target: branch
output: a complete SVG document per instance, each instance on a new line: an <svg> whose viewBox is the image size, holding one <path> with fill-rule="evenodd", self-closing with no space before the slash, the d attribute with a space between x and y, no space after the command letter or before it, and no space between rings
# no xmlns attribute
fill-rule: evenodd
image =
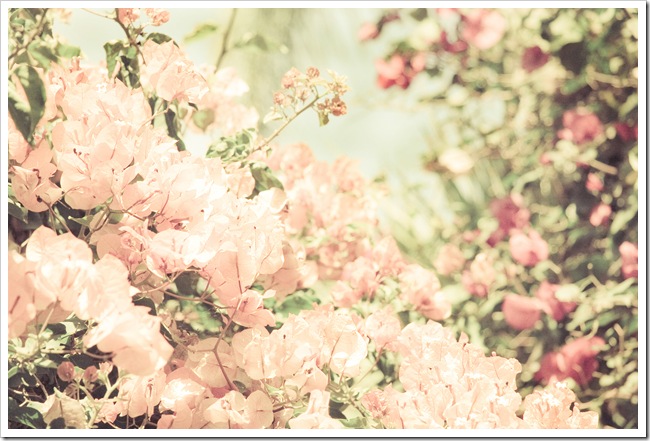
<svg viewBox="0 0 650 441"><path fill-rule="evenodd" d="M227 50L227 43L231 33L233 27L234 21L236 15L237 9L233 8L232 12L229 19L226 29L224 33L219 55L216 62L216 67L215 71L218 71L221 64L224 56Z"/></svg>

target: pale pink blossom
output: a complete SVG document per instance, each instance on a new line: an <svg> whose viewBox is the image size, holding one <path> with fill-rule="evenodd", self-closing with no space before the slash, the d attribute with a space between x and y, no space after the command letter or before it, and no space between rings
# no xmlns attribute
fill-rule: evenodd
<svg viewBox="0 0 650 441"><path fill-rule="evenodd" d="M440 283L434 273L416 264L412 264L405 267L399 276L400 286L402 291L401 296L404 300L413 305L417 311L421 313L426 317L435 320L443 320L447 318L451 315L451 304L444 294L440 290Z"/></svg>
<svg viewBox="0 0 650 441"><path fill-rule="evenodd" d="M594 411L580 412L579 407L575 401L576 396L574 392L570 390L566 384L558 382L554 382L542 390L535 391L527 396L524 400L524 408L523 419L530 429L594 429L598 428L598 413ZM574 410L570 410L572 404Z"/></svg>
<svg viewBox="0 0 650 441"><path fill-rule="evenodd" d="M399 319L390 306L374 312L366 318L363 327L363 331L375 344L377 349L381 351L383 349L396 350L396 344L397 338L401 330L401 324Z"/></svg>
<svg viewBox="0 0 650 441"><path fill-rule="evenodd" d="M329 412L330 393L317 390L313 390L310 395L307 411L295 418L289 420L288 424L291 429L339 429L343 427L342 423L330 417Z"/></svg>
<svg viewBox="0 0 650 441"><path fill-rule="evenodd" d="M445 276L449 276L460 271L464 267L465 261L464 255L458 246L448 243L441 247L434 262L434 267L438 273Z"/></svg>
<svg viewBox="0 0 650 441"><path fill-rule="evenodd" d="M496 278L492 260L486 253L478 253L471 263L469 269L464 271L462 275L462 282L464 287L472 294L479 297L486 297L492 284L495 282Z"/></svg>
<svg viewBox="0 0 650 441"><path fill-rule="evenodd" d="M585 185L586 189L596 193L601 192L604 188L604 184L601 178L597 174L593 173L589 173L587 177L586 183Z"/></svg>
<svg viewBox="0 0 650 441"><path fill-rule="evenodd" d="M144 59L144 65L140 67L141 81L145 89L153 89L158 96L167 101L172 101L176 98L180 101L188 101L194 103L200 102L203 96L209 91L209 87L205 79L198 72L194 65L176 45L171 41L159 44L149 39L141 48L141 52Z"/></svg>

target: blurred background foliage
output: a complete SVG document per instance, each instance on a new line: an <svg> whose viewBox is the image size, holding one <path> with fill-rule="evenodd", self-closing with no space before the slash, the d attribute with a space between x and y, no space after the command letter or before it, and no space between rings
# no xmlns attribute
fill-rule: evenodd
<svg viewBox="0 0 650 441"><path fill-rule="evenodd" d="M344 154L357 160L366 177L384 182L389 193L382 207L385 227L394 233L405 254L431 269L448 243L460 249L465 263L460 270L440 276L444 291L454 303L454 312L445 324L468 334L472 342L506 357L516 357L523 365L519 388L524 396L538 384L534 378L543 356L579 336L600 336L606 343L593 378L587 385L572 384L584 409L599 410L604 427L638 427L638 288L636 280L622 277L619 246L625 241L638 243L638 143L634 131L637 125L638 21L636 9L498 9L504 20L501 38L486 49L470 44L460 49L462 23L444 11L421 9L387 11L367 9L171 9L171 20L159 30L185 45L189 57L197 63L221 63L225 59L251 87L247 98L262 114L270 108L282 74L294 66L303 71L308 65L336 71L349 77L348 115L320 128L316 116L300 118L278 137L278 143L308 142L319 159L331 160ZM491 201L519 194L530 213L530 223L548 244L550 258L528 268L513 260L506 241L489 241L499 224L490 208ZM558 322L544 315L533 327L519 332L506 324L501 307L507 292L531 296L545 280L563 286L563 300L577 303L576 309ZM92 63L105 59L101 42L122 37L118 25L76 8L67 23L56 23L55 32L81 44L81 52ZM389 60L395 54L412 63L417 54L425 63L409 80L406 87L388 87L378 79L377 60ZM566 128L564 113L580 107L597 116L603 132L585 142L563 139L557 134ZM496 277L485 297L472 296L463 284L462 273L480 253L488 256ZM361 43L357 33L365 23L378 23L391 14L399 17L381 25L381 33ZM612 208L609 217L598 225L590 221L592 211L599 202ZM547 61L530 71L521 63L525 49L538 47L536 62ZM188 133L185 143L205 149L209 141ZM585 186L590 173L602 181L602 190L595 192ZM204 314L179 305L176 314ZM219 326L205 319L205 326Z"/></svg>

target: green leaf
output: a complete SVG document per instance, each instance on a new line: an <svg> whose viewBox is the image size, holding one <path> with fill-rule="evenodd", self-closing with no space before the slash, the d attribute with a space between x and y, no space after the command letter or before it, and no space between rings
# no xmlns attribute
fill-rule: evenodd
<svg viewBox="0 0 650 441"><path fill-rule="evenodd" d="M213 23L204 23L198 25L195 29L184 37L184 41L187 42L195 41L204 38L209 35L214 33L218 30L218 26Z"/></svg>
<svg viewBox="0 0 650 441"><path fill-rule="evenodd" d="M107 71L109 72L109 76L114 70L120 54L124 48L124 43L121 41L108 41L103 46L106 55Z"/></svg>
<svg viewBox="0 0 650 441"><path fill-rule="evenodd" d="M28 50L29 54L43 67L48 70L51 64L49 63L58 61L58 58L51 48L44 45L39 41L34 41L29 45Z"/></svg>
<svg viewBox="0 0 650 441"><path fill-rule="evenodd" d="M634 208L628 208L630 209L618 211L615 215L610 228L610 233L615 234L627 227L630 222L636 217L638 213L638 209Z"/></svg>
<svg viewBox="0 0 650 441"><path fill-rule="evenodd" d="M238 42L234 44L233 48L242 48L253 49L260 52L277 51L284 54L288 53L288 48L284 45L268 39L259 34L251 32L246 32Z"/></svg>
<svg viewBox="0 0 650 441"><path fill-rule="evenodd" d="M29 212L26 208L19 204L11 198L9 200L8 211L9 215L17 219L23 223L26 224L28 220L28 216Z"/></svg>
<svg viewBox="0 0 650 441"><path fill-rule="evenodd" d="M355 417L357 418L349 419L341 419L340 421L345 427L350 428L367 428L368 426L367 419L363 417Z"/></svg>
<svg viewBox="0 0 650 441"><path fill-rule="evenodd" d="M169 36L165 34L159 33L151 33L147 35L146 39L149 40L153 41L158 44L161 44L169 41L173 41L172 37Z"/></svg>
<svg viewBox="0 0 650 441"><path fill-rule="evenodd" d="M8 413L8 418L10 422L16 422L24 425L30 428L37 429L43 429L47 427L40 412L32 407L26 406L19 406L15 399L10 396L7 409Z"/></svg>
<svg viewBox="0 0 650 441"><path fill-rule="evenodd" d="M67 58L67 59L79 56L81 52L80 48L78 47L65 44L59 42L57 45L56 50L57 55L62 58Z"/></svg>
<svg viewBox="0 0 650 441"><path fill-rule="evenodd" d="M251 173L256 182L255 185L255 189L259 192L267 190L271 188L277 188L284 189L283 185L279 180L274 174L272 170L266 164L259 162L252 162L250 165Z"/></svg>
<svg viewBox="0 0 650 441"><path fill-rule="evenodd" d="M27 98L26 103L19 94L15 84L11 80L8 88L9 108L9 112L17 127L25 139L31 144L33 144L33 131L43 115L45 110L46 94L45 87L38 73L34 67L24 64L17 66L12 73L11 77L17 79L22 87Z"/></svg>
<svg viewBox="0 0 650 441"><path fill-rule="evenodd" d="M185 151L186 149L185 145L180 136L178 132L178 122L176 118L176 114L171 108L164 114L169 136L177 140L178 151Z"/></svg>
<svg viewBox="0 0 650 441"><path fill-rule="evenodd" d="M214 111L211 109L204 109L196 112L192 115L192 121L199 129L204 130L211 124L214 122Z"/></svg>

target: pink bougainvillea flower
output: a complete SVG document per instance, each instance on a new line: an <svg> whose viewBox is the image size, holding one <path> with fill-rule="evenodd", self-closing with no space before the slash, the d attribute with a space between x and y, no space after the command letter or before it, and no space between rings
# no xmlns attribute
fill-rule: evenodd
<svg viewBox="0 0 650 441"><path fill-rule="evenodd" d="M196 103L209 91L209 87L205 79L198 72L194 65L176 45L172 40L158 45L152 40L148 40L141 48L144 64L141 68L141 81L145 89L153 89L158 96L168 101L178 100Z"/></svg>
<svg viewBox="0 0 650 441"><path fill-rule="evenodd" d="M374 312L365 319L363 330L365 334L374 342L379 351L384 348L390 350L396 350L396 341L401 329L400 320L389 306Z"/></svg>
<svg viewBox="0 0 650 441"><path fill-rule="evenodd" d="M558 351L545 354L541 362L541 366L539 370L535 375L535 380L546 384L554 379L560 381L568 378L572 378L580 385L585 386L591 379L593 374L597 369L599 364L596 357L606 342L600 337L580 337L565 345Z"/></svg>
<svg viewBox="0 0 650 441"><path fill-rule="evenodd" d="M489 289L496 279L496 276L492 260L486 253L478 253L470 265L469 269L464 271L462 277L463 286L473 295L480 297L486 297L488 293Z"/></svg>
<svg viewBox="0 0 650 441"><path fill-rule="evenodd" d="M480 49L485 50L494 46L502 39L507 27L507 23L504 17L497 11L491 11L483 9L474 9L462 17L463 26L462 29L462 35L463 39L472 45Z"/></svg>
<svg viewBox="0 0 650 441"><path fill-rule="evenodd" d="M138 8L117 8L117 20L125 26L128 26L139 19L140 13Z"/></svg>
<svg viewBox="0 0 650 441"><path fill-rule="evenodd" d="M167 10L159 8L144 8L144 12L149 16L152 21L152 26L159 26L169 21L170 17L170 13Z"/></svg>
<svg viewBox="0 0 650 441"><path fill-rule="evenodd" d="M510 252L514 260L523 265L531 267L544 260L548 259L549 253L548 244L536 231L532 229L526 234L519 230L514 230L511 235L509 242Z"/></svg>
<svg viewBox="0 0 650 441"><path fill-rule="evenodd" d="M506 322L514 329L519 330L532 329L541 317L542 306L542 302L535 298L527 297L515 294L507 294L504 299L502 309Z"/></svg>
<svg viewBox="0 0 650 441"><path fill-rule="evenodd" d="M573 302L563 302L556 298L555 293L559 287L559 285L549 283L548 281L543 281L536 292L534 296L542 302L544 311L552 316L554 320L559 321L563 320L567 314L573 311L577 307L577 303Z"/></svg>
<svg viewBox="0 0 650 441"><path fill-rule="evenodd" d="M439 274L446 276L448 276L458 272L462 269L465 263L465 259L464 255L458 246L454 244L444 244L441 248L434 262L434 267Z"/></svg>
<svg viewBox="0 0 650 441"><path fill-rule="evenodd" d="M628 241L624 241L619 247L619 252L621 255L621 270L622 274L625 279L630 278L638 278L638 246Z"/></svg>
<svg viewBox="0 0 650 441"><path fill-rule="evenodd" d="M405 267L399 276L402 291L401 296L407 302L415 306L415 309L421 313L426 317L433 320L443 320L447 318L451 315L451 304L444 294L440 290L440 283L434 273L416 264L412 264Z"/></svg>
<svg viewBox="0 0 650 441"><path fill-rule="evenodd" d="M389 60L380 59L375 62L375 66L378 73L377 83L379 87L386 89L394 85L401 87L403 89L407 89L416 74L423 70L425 66L423 54L415 54L409 57L403 54L394 53Z"/></svg>
<svg viewBox="0 0 650 441"><path fill-rule="evenodd" d="M604 133L604 128L598 116L584 107L578 107L578 108L570 110L564 112L562 119L563 126L564 128L557 133L559 138L571 141L577 145L580 145L592 141Z"/></svg>
<svg viewBox="0 0 650 441"><path fill-rule="evenodd" d="M609 222L612 211L611 206L603 203L600 203L593 207L591 211L589 220L592 225L597 227L603 225L607 226Z"/></svg>
<svg viewBox="0 0 650 441"><path fill-rule="evenodd" d="M549 58L549 54L545 52L538 46L534 46L525 49L521 60L521 64L523 69L529 73L534 71L542 67L548 62Z"/></svg>
<svg viewBox="0 0 650 441"><path fill-rule="evenodd" d="M524 408L523 419L531 429L598 429L598 413L594 411L580 412L579 407L575 401L576 397L574 392L563 382L553 382L543 389L535 391L524 398ZM573 410L570 409L573 404Z"/></svg>
<svg viewBox="0 0 650 441"><path fill-rule="evenodd" d="M329 410L330 392L313 390L310 395L307 411L295 418L289 420L288 424L291 429L338 429L343 428L342 423L330 417Z"/></svg>
<svg viewBox="0 0 650 441"><path fill-rule="evenodd" d="M513 194L507 197L493 200L490 204L490 210L492 214L499 222L499 227L488 239L488 244L494 246L500 241L509 235L512 229L524 229L529 225L530 217L530 211L524 205L523 197L519 194Z"/></svg>
<svg viewBox="0 0 650 441"><path fill-rule="evenodd" d="M120 382L117 406L119 414L131 417L135 417L146 414L150 416L154 413L154 408L159 404L166 382L166 374L161 370L146 376L127 376Z"/></svg>
<svg viewBox="0 0 650 441"><path fill-rule="evenodd" d="M603 190L604 184L601 178L597 174L593 173L589 173L586 182L585 186L587 190L597 193Z"/></svg>

